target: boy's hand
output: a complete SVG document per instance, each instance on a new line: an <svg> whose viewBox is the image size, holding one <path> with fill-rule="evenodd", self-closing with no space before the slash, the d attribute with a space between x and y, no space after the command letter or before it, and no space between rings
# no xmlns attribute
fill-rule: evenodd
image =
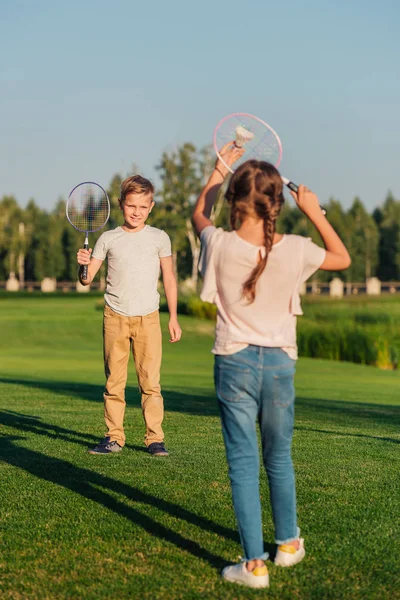
<svg viewBox="0 0 400 600"><path fill-rule="evenodd" d="M168 326L169 330L171 336L169 341L173 343L178 342L181 338L181 336L182 332L178 322L177 318L170 318Z"/></svg>
<svg viewBox="0 0 400 600"><path fill-rule="evenodd" d="M83 249L79 249L77 253L77 261L79 265L84 266L82 265L87 265L90 263L91 257L92 249L87 250Z"/></svg>

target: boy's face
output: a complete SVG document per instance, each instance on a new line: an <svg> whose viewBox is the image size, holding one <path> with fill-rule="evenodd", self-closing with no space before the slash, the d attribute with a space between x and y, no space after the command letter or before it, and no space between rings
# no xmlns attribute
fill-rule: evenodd
<svg viewBox="0 0 400 600"><path fill-rule="evenodd" d="M134 230L139 230L143 228L148 217L154 205L153 197L152 194L138 194L132 193L127 195L123 203L120 203L120 207L123 213L124 219L124 225L128 228Z"/></svg>

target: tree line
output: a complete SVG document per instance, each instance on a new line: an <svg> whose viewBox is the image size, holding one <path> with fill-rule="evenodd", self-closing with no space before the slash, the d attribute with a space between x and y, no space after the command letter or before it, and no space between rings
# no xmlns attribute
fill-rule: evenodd
<svg viewBox="0 0 400 600"><path fill-rule="evenodd" d="M12 272L24 281L39 281L46 277L53 277L60 281L75 281L77 277L76 250L83 245L84 234L77 232L68 222L65 215L66 200L58 200L53 210L47 211L39 207L34 200L30 200L25 209L21 208L14 196L4 196L0 201L0 280L6 280ZM163 153L157 168L160 178L160 185L155 198L156 206L149 218L148 224L164 229L171 236L174 260L180 281L184 281L194 290L197 284L197 265L200 247L191 223L191 214L194 202L211 170L215 159L209 146L198 150L192 143L185 143L176 149ZM337 276L349 282L361 282L374 275L383 281L400 280L400 202L389 192L383 203L370 214L365 208L360 198L355 198L350 208L345 210L338 199L331 198L321 202L327 210L328 218L348 248L352 259L351 267L342 273L319 272L317 276L320 281L326 281ZM278 232L304 235L321 244L318 233L310 223L291 201L286 201L278 222ZM123 178L119 173L112 178L107 190L111 205L111 214L106 228L113 228L122 223L118 202L120 185ZM222 189L213 214L213 221L218 226L228 227L228 208L224 199ZM92 247L102 231L91 235L90 242Z"/></svg>

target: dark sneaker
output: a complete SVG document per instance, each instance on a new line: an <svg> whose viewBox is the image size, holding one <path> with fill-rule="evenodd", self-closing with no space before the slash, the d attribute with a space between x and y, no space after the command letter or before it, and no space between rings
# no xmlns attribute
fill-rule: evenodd
<svg viewBox="0 0 400 600"><path fill-rule="evenodd" d="M110 441L110 437L105 437L92 449L87 452L93 454L105 454L116 453L122 451L122 447L115 441Z"/></svg>
<svg viewBox="0 0 400 600"><path fill-rule="evenodd" d="M162 442L155 442L150 444L147 448L148 452L153 456L168 456L169 454L165 447L164 443Z"/></svg>

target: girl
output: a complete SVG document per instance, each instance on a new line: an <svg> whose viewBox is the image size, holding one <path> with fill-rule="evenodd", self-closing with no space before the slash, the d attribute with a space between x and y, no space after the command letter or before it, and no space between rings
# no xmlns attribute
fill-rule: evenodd
<svg viewBox="0 0 400 600"><path fill-rule="evenodd" d="M265 563L269 555L264 552L259 491L259 459L256 424L260 426L263 461L268 477L277 548L275 564L289 567L301 561L305 555L304 542L297 527L295 482L291 453L291 445L294 420L294 375L297 356L296 335L296 315L302 314L299 293L301 285L318 269L338 271L347 268L351 261L347 250L321 211L317 196L304 186L299 186L298 193L291 193L298 206L317 228L325 245L325 250L313 243L310 239L295 235L279 235L274 228L284 200L282 180L276 168L267 162L250 160L241 165L232 176L226 194L230 209L231 232L215 228L210 220L211 211L228 169L219 159L208 182L199 197L193 215L193 222L202 244L200 267L204 280L201 299L217 304L216 337L213 352L215 356L215 385L220 411L235 513L245 558L241 563L226 567L222 573L224 579L252 587L267 587L270 581ZM231 142L220 151L225 163L230 166L244 153Z"/></svg>

